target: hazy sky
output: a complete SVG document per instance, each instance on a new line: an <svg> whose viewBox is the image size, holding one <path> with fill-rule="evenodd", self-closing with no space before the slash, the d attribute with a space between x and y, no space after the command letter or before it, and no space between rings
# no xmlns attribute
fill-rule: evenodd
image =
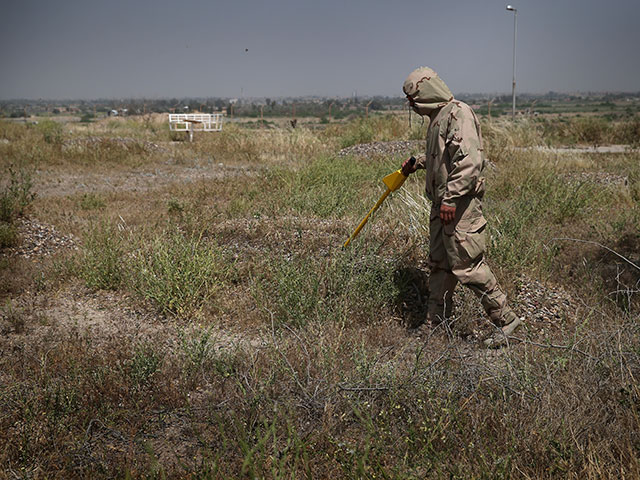
<svg viewBox="0 0 640 480"><path fill-rule="evenodd" d="M504 0L297 0L198 0L0 0L0 99L25 98L168 97L201 96L233 97L321 95L402 95L401 86L409 71L425 64L436 70L454 92L511 92L513 13L506 11ZM640 91L640 0L512 0L518 11L517 85L518 92L575 91Z"/></svg>

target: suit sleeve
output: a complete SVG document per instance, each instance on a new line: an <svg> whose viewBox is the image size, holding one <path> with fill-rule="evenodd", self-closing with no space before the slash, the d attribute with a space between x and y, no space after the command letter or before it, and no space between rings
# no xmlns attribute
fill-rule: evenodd
<svg viewBox="0 0 640 480"><path fill-rule="evenodd" d="M454 207L457 199L474 192L483 168L483 162L481 141L474 114L461 109L452 113L447 134L446 153L449 157L450 165L446 188L442 203Z"/></svg>

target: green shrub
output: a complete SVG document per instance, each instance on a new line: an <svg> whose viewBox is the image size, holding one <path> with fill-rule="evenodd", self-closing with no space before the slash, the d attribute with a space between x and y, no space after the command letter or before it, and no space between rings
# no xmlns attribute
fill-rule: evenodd
<svg viewBox="0 0 640 480"><path fill-rule="evenodd" d="M81 116L80 121L82 123L89 123L93 120L94 116L93 114L89 113L85 113Z"/></svg>
<svg viewBox="0 0 640 480"><path fill-rule="evenodd" d="M385 141L415 139L424 139L427 124L414 114L410 130L408 126L408 113L407 116L389 115L373 115L368 118L359 117L344 123L332 123L320 132L320 136L335 143L340 148L345 148L357 144L368 143L376 141Z"/></svg>
<svg viewBox="0 0 640 480"><path fill-rule="evenodd" d="M392 172L397 165L389 160L374 162L359 161L348 157L321 157L308 163L299 171L284 170L276 173L276 181L284 190L282 200L283 205L301 213L312 214L323 218L332 217L341 217L348 212L363 212L366 207L370 207L371 199L380 195L384 192L384 186L381 181L384 176ZM367 189L363 196L363 188Z"/></svg>
<svg viewBox="0 0 640 480"><path fill-rule="evenodd" d="M179 214L183 213L185 209L185 205L183 201L174 197L173 197L168 200L167 205L167 209L169 214Z"/></svg>
<svg viewBox="0 0 640 480"><path fill-rule="evenodd" d="M257 295L262 303L274 309L274 320L299 327L310 321L318 321L349 322L353 320L364 320L378 315L380 310L393 306L399 292L395 280L397 261L380 257L366 245L360 248L354 247L347 251L339 251L327 258L315 258L303 255L281 260L269 266L266 275L258 285Z"/></svg>
<svg viewBox="0 0 640 480"><path fill-rule="evenodd" d="M230 273L230 266L225 260L221 249L199 236L194 237L188 236L177 230L173 230L162 233L149 242L141 243L132 258L131 278L132 286L142 297L153 302L160 312L185 317L198 314L205 302L211 298L222 285Z"/></svg>
<svg viewBox="0 0 640 480"><path fill-rule="evenodd" d="M84 243L84 250L80 262L80 272L88 287L96 289L116 290L123 285L125 278L125 239L115 224L102 222L90 229Z"/></svg>
<svg viewBox="0 0 640 480"><path fill-rule="evenodd" d="M79 205L82 210L92 210L101 209L105 208L105 203L103 199L99 196L94 193L87 193L83 194L79 201Z"/></svg>
<svg viewBox="0 0 640 480"><path fill-rule="evenodd" d="M491 237L489 257L504 267L509 268L537 265L547 268L555 251L546 245L553 231L573 220L577 220L588 215L591 211L590 207L597 205L602 194L594 185L584 182L568 183L556 173L547 173L542 170L521 168L521 177L514 174L508 184L499 186L491 195L489 205L491 212L489 227ZM494 203L493 199L508 199L508 201L498 201Z"/></svg>
<svg viewBox="0 0 640 480"><path fill-rule="evenodd" d="M62 143L63 139L63 127L61 123L48 119L44 119L39 122L37 126L37 130L41 133L43 137L45 142L49 144L58 145Z"/></svg>
<svg viewBox="0 0 640 480"><path fill-rule="evenodd" d="M0 250L4 248L15 246L17 243L18 238L17 231L14 225L4 222L0 221Z"/></svg>
<svg viewBox="0 0 640 480"><path fill-rule="evenodd" d="M3 180L1 185L3 190L0 193L0 221L8 223L12 222L16 217L23 214L25 210L35 198L36 194L32 190L33 186L32 173L25 168L17 168L12 165L6 168L7 176Z"/></svg>
<svg viewBox="0 0 640 480"><path fill-rule="evenodd" d="M342 136L340 146L344 148L357 144L368 143L374 140L374 130L371 122L363 119L359 119L347 129L344 135Z"/></svg>
<svg viewBox="0 0 640 480"><path fill-rule="evenodd" d="M574 136L578 143L585 143L594 145L598 145L609 141L612 128L610 122L607 122L605 119L597 117L585 117L583 118L578 118L571 122L571 129Z"/></svg>
<svg viewBox="0 0 640 480"><path fill-rule="evenodd" d="M234 356L227 350L216 348L216 338L214 335L213 327L201 327L197 326L189 331L184 330L180 330L178 334L183 373L188 381L196 381L202 377L206 377L210 375L220 375L224 377L228 377L234 369Z"/></svg>
<svg viewBox="0 0 640 480"><path fill-rule="evenodd" d="M0 332L4 333L13 332L18 334L24 332L26 324L26 316L23 309L15 307L13 303L9 299L0 311L0 320L4 320L0 325Z"/></svg>
<svg viewBox="0 0 640 480"><path fill-rule="evenodd" d="M637 115L625 121L616 123L614 126L614 130L613 134L615 143L628 144L637 149L640 145L640 116Z"/></svg>
<svg viewBox="0 0 640 480"><path fill-rule="evenodd" d="M128 371L132 384L135 389L140 389L150 385L152 381L154 374L161 368L163 357L162 353L158 351L150 344L141 344L136 347L135 352L132 358L128 363Z"/></svg>

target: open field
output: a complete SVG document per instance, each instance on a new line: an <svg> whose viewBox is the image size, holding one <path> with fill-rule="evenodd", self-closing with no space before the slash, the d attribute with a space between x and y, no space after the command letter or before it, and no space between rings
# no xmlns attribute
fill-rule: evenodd
<svg viewBox="0 0 640 480"><path fill-rule="evenodd" d="M0 478L640 478L640 322L638 296L640 284L640 119L637 115L615 123L598 117L484 122L489 184L485 205L490 231L489 262L525 324L507 349L482 349L482 339L493 331L470 292L458 289L455 316L446 326L417 328L425 315L429 205L422 195L424 174L415 174L387 201L347 251L340 247L383 190L381 178L419 150L427 126L398 115L375 116L316 129L227 125L222 133L196 135L196 142L173 141L162 119L106 119L87 124L41 121L36 125L0 122L0 309ZM605 151L595 147L626 145Z"/></svg>

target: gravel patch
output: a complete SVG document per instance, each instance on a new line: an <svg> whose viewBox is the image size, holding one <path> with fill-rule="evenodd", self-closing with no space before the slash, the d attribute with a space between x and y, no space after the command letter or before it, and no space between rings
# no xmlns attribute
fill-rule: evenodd
<svg viewBox="0 0 640 480"><path fill-rule="evenodd" d="M78 240L71 236L63 235L56 231L54 226L39 222L39 220L22 217L17 220L16 224L20 240L19 246L6 249L2 254L11 257L16 256L26 258L30 258L47 256L53 254L62 249L78 249Z"/></svg>
<svg viewBox="0 0 640 480"><path fill-rule="evenodd" d="M338 156L345 156L349 155L360 156L383 155L391 155L404 153L408 155L414 153L425 150L425 140L411 140L409 141L400 141L376 142L354 145L343 149L338 152Z"/></svg>
<svg viewBox="0 0 640 480"><path fill-rule="evenodd" d="M563 287L543 283L522 274L516 281L516 290L509 296L508 301L513 310L523 321L523 326L513 334L517 337L526 337L531 340L545 342L560 332L565 324L570 323L578 317L580 306L574 297L567 292ZM443 333L449 330L469 348L473 345L481 345L482 341L496 330L483 312L478 301L470 291L458 285L454 299L454 316L447 327L439 326ZM434 327L426 324L411 332L423 338L431 336ZM479 349L484 351L484 346Z"/></svg>
<svg viewBox="0 0 640 480"><path fill-rule="evenodd" d="M87 137L79 137L65 140L62 145L63 150L82 149L86 148L107 147L111 147L115 146L129 150L136 149L142 149L148 152L168 152L167 149L151 142L138 140L133 138L125 137L105 137L89 136Z"/></svg>
<svg viewBox="0 0 640 480"><path fill-rule="evenodd" d="M537 280L529 278L525 276L521 276L518 280L517 286L516 301L515 309L520 316L524 318L525 323L544 327L544 324L549 324L556 323L562 319L575 316L576 312L579 307L577 303L573 298L564 288L545 284Z"/></svg>
<svg viewBox="0 0 640 480"><path fill-rule="evenodd" d="M637 151L638 149L628 145L605 145L601 146L577 146L555 147L540 146L517 148L517 150L532 150L553 153L625 153Z"/></svg>
<svg viewBox="0 0 640 480"><path fill-rule="evenodd" d="M594 183L606 186L627 187L629 183L628 177L613 174L606 172L572 172L563 176L568 182L573 183L587 182Z"/></svg>

